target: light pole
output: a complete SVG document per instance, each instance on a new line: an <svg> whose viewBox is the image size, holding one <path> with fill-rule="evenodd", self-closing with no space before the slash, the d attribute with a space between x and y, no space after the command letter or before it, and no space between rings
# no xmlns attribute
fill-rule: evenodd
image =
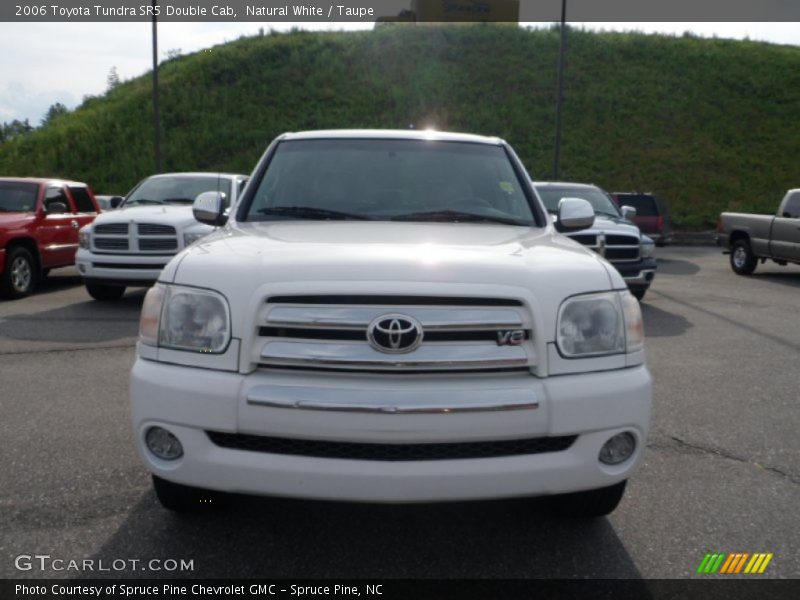
<svg viewBox="0 0 800 600"><path fill-rule="evenodd" d="M564 61L566 46L566 10L567 0L562 0L562 6L560 32L560 39L558 65L556 107L555 146L554 155L553 178L559 180L561 144L562 114L563 96L563 83Z"/></svg>
<svg viewBox="0 0 800 600"><path fill-rule="evenodd" d="M159 93L158 65L157 24L156 10L157 0L153 0L152 3L153 10L152 15L152 41L153 63L153 102L154 124L154 141L155 163L156 173L162 173L161 140L161 133Z"/></svg>

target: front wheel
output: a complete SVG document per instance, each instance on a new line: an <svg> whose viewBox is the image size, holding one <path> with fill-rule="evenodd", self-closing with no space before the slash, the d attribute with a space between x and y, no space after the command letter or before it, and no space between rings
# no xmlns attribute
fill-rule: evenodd
<svg viewBox="0 0 800 600"><path fill-rule="evenodd" d="M8 250L0 285L0 291L4 297L15 299L31 295L35 284L36 263L31 253L23 247L16 247Z"/></svg>
<svg viewBox="0 0 800 600"><path fill-rule="evenodd" d="M554 513L558 516L572 518L596 518L608 515L616 509L624 494L627 480L608 487L586 491L554 496L549 499Z"/></svg>
<svg viewBox="0 0 800 600"><path fill-rule="evenodd" d="M122 286L104 285L87 283L86 286L87 291L92 298L99 301L112 301L119 300L124 295L126 287Z"/></svg>
<svg viewBox="0 0 800 600"><path fill-rule="evenodd" d="M630 290L632 295L637 299L637 300L642 301L646 293L647 289L648 288L637 288L639 289L634 289Z"/></svg>
<svg viewBox="0 0 800 600"><path fill-rule="evenodd" d="M734 272L740 275L747 275L751 274L755 271L757 264L757 259L752 251L749 241L745 239L739 239L733 245L730 256L730 263Z"/></svg>

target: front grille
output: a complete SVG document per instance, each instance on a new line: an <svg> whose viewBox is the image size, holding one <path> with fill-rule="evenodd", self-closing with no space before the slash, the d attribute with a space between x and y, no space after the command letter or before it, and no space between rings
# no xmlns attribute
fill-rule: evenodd
<svg viewBox="0 0 800 600"><path fill-rule="evenodd" d="M635 261L639 259L640 247L638 238L633 236L615 234L602 236L601 240L597 234L578 234L569 236L572 239L593 250L602 253L605 258L610 261Z"/></svg>
<svg viewBox="0 0 800 600"><path fill-rule="evenodd" d="M158 270L163 269L166 263L158 264L140 264L118 263L98 263L96 262L92 264L94 268L122 269L133 270Z"/></svg>
<svg viewBox="0 0 800 600"><path fill-rule="evenodd" d="M387 295L301 295L299 296L277 296L269 298L267 302L273 304L295 304L356 305L369 306L373 305L386 306L430 306L434 305L453 306L522 306L521 302L513 299L495 298L443 297Z"/></svg>
<svg viewBox="0 0 800 600"><path fill-rule="evenodd" d="M573 240L583 245L590 246L595 246L597 243L597 236L593 234L578 234L570 236Z"/></svg>
<svg viewBox="0 0 800 600"><path fill-rule="evenodd" d="M172 239L152 238L139 238L138 242L139 244L139 249L143 251L152 251L173 250L177 250L177 239L173 238Z"/></svg>
<svg viewBox="0 0 800 600"><path fill-rule="evenodd" d="M300 295L269 297L258 326L257 352L261 368L335 369L351 371L408 373L458 371L524 369L535 365L531 318L519 300L508 298L493 298L387 295ZM400 338L401 343L417 338L407 351L393 351L391 334L373 329L388 316L410 319L421 327L421 334L411 334L411 338Z"/></svg>
<svg viewBox="0 0 800 600"><path fill-rule="evenodd" d="M128 238L100 238L96 237L94 240L94 247L101 250L129 250L129 242Z"/></svg>
<svg viewBox="0 0 800 600"><path fill-rule="evenodd" d="M469 459L527 455L564 451L573 444L577 436L546 437L510 440L443 443L421 443L399 444L362 443L316 440L308 440L206 431L211 442L220 447L245 451L335 459L386 461L416 461Z"/></svg>
<svg viewBox="0 0 800 600"><path fill-rule="evenodd" d="M175 227L158 224L138 224L138 231L139 235L147 235L145 236L156 235L160 236L163 235L175 235L176 233Z"/></svg>
<svg viewBox="0 0 800 600"><path fill-rule="evenodd" d="M620 248L606 247L605 258L610 261L620 260L631 261L637 260L639 257L639 248Z"/></svg>
<svg viewBox="0 0 800 600"><path fill-rule="evenodd" d="M319 329L313 328L305 329L295 328L261 327L258 334L263 337L281 337L302 339L363 341L366 337L366 330L330 329ZM483 341L497 342L497 332L490 330L468 330L466 331L432 331L425 334L424 339L429 342ZM524 335L525 340L529 339L529 332L525 330Z"/></svg>
<svg viewBox="0 0 800 600"><path fill-rule="evenodd" d="M622 235L606 235L605 237L607 246L639 246L639 240L637 237Z"/></svg>
<svg viewBox="0 0 800 600"><path fill-rule="evenodd" d="M94 233L100 235L100 234L121 235L127 235L128 231L128 223L112 223L110 224L98 224L94 226Z"/></svg>

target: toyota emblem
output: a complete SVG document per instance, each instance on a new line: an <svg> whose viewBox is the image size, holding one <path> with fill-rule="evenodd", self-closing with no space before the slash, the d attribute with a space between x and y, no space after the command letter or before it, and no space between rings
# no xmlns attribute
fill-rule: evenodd
<svg viewBox="0 0 800 600"><path fill-rule="evenodd" d="M414 318L400 314L389 314L380 316L371 322L367 330L367 338L370 344L374 349L387 353L406 353L415 350L423 340L423 330L421 324Z"/></svg>

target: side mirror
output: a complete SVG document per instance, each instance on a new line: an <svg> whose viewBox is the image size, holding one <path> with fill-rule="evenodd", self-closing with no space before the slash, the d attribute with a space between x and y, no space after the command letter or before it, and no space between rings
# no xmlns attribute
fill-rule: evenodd
<svg viewBox="0 0 800 600"><path fill-rule="evenodd" d="M63 214L69 212L66 203L56 201L45 204L45 210L46 214Z"/></svg>
<svg viewBox="0 0 800 600"><path fill-rule="evenodd" d="M558 206L558 212L556 224L556 229L561 233L578 231L589 228L594 224L595 216L594 210L591 204L586 200L579 198L573 198L567 197L561 199Z"/></svg>
<svg viewBox="0 0 800 600"><path fill-rule="evenodd" d="M637 212L635 208L630 206L624 205L621 208L622 219L629 220L636 216Z"/></svg>
<svg viewBox="0 0 800 600"><path fill-rule="evenodd" d="M197 196L193 203L192 207L194 218L199 222L213 226L219 226L223 225L227 222L225 194L217 191L204 192Z"/></svg>
<svg viewBox="0 0 800 600"><path fill-rule="evenodd" d="M111 209L117 209L123 201L123 197L117 196L115 196L109 199Z"/></svg>

